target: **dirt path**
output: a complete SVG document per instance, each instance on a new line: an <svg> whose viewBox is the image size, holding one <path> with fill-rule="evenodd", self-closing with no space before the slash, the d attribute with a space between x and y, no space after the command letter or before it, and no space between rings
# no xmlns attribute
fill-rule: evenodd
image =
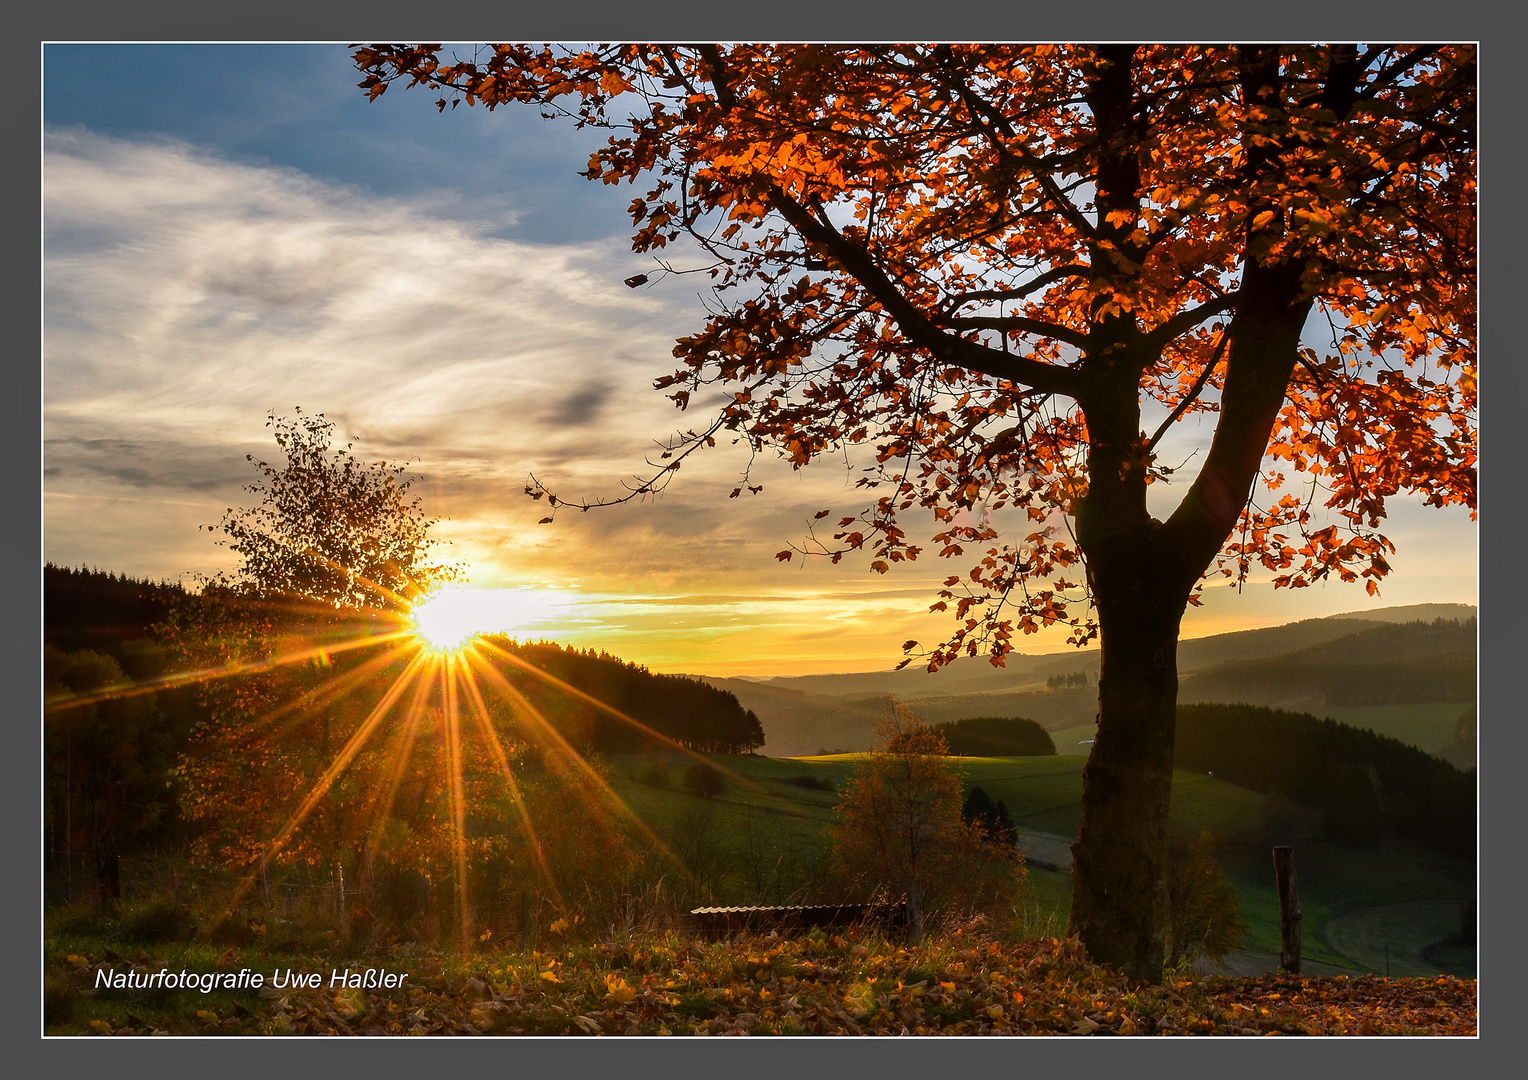
<svg viewBox="0 0 1528 1080"><path fill-rule="evenodd" d="M1017 843L1029 864L1041 868L1069 873L1071 866L1071 851L1072 839L1056 834L1017 828Z"/></svg>

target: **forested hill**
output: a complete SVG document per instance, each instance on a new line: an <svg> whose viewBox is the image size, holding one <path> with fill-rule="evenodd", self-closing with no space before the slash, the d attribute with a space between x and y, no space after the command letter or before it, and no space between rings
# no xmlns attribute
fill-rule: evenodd
<svg viewBox="0 0 1528 1080"><path fill-rule="evenodd" d="M656 674L604 652L581 651L546 642L519 644L497 637L493 641L539 668L624 713L666 737L703 752L749 752L763 745L764 735L757 716L739 703L735 695L688 676ZM112 657L133 680L165 675L170 658L153 630L188 593L180 584L136 579L127 575L93 569L71 569L49 563L44 566L44 642L69 655L84 650ZM577 746L617 753L657 745L653 739L577 698L506 665L504 673L565 730L561 733Z"/></svg>
<svg viewBox="0 0 1528 1080"><path fill-rule="evenodd" d="M743 707L734 695L690 676L653 674L644 666L627 662L608 653L564 647L554 642L519 643L497 636L489 642L621 712L660 735L700 752L748 753L764 745L764 734L756 713ZM543 712L564 737L575 745L608 752L632 752L663 747L661 741L582 699L505 662L494 665Z"/></svg>
<svg viewBox="0 0 1528 1080"><path fill-rule="evenodd" d="M933 674L916 665L901 670L777 677L745 681L764 689L800 693L814 697L837 697L847 700L891 693L906 701L1042 688L1049 678L1083 673L1096 683L1099 653L1096 648L1040 654L1009 654L1004 667L993 667L984 657L960 658ZM1180 641L1177 659L1180 676L1220 664L1276 657L1315 647L1365 631L1376 631L1380 638L1396 625L1438 622L1473 622L1476 608L1461 604L1421 604L1313 618L1267 628L1230 632Z"/></svg>
<svg viewBox="0 0 1528 1080"><path fill-rule="evenodd" d="M43 569L45 642L68 652L85 648L108 653L127 641L149 637L153 625L164 618L175 599L186 594L179 583L157 582L95 569L71 569L48 563Z"/></svg>
<svg viewBox="0 0 1528 1080"><path fill-rule="evenodd" d="M1474 701L1476 676L1476 619L1461 620L1440 619L1368 628L1347 636L1275 657L1224 663L1192 673L1182 680L1179 697L1181 702L1232 701L1258 705L1335 706Z"/></svg>
<svg viewBox="0 0 1528 1080"><path fill-rule="evenodd" d="M1178 706L1174 758L1176 767L1205 771L1236 784L1321 811L1325 829L1332 839L1365 842L1377 839L1383 831L1393 831L1450 851L1469 852L1475 848L1476 776L1397 740L1310 715L1239 704L1197 704Z"/></svg>
<svg viewBox="0 0 1528 1080"><path fill-rule="evenodd" d="M490 637L489 643L520 658L541 671L618 710L663 737L704 753L749 753L764 745L764 732L755 713L743 707L733 695L687 675L655 675L641 665L592 649L565 648L555 642L519 643L505 637ZM662 749L664 741L508 661L488 661L540 710L567 741L576 746L613 754ZM526 739L536 742L534 730L525 730Z"/></svg>
<svg viewBox="0 0 1528 1080"><path fill-rule="evenodd" d="M1307 710L1435 706L1423 717L1349 717L1362 726L1389 722L1422 724L1406 737L1426 739L1426 750L1437 752L1434 726L1453 723L1475 699L1476 621L1471 606L1439 604L1336 616L1182 642L1179 652L1180 702L1229 702ZM887 694L897 694L930 723L993 715L1030 718L1051 732L1091 723L1097 712L1097 651L1016 658L1003 670L973 658L949 680L920 681L909 671L751 680L742 678L710 679L759 714L767 735L766 752L778 756L815 753L819 749L862 750L869 746ZM1415 613L1431 618L1401 621Z"/></svg>

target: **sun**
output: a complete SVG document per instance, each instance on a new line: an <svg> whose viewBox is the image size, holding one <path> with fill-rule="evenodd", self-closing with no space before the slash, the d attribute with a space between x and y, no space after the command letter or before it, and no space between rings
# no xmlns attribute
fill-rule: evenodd
<svg viewBox="0 0 1528 1080"><path fill-rule="evenodd" d="M459 648L482 629L472 617L475 613L461 602L461 592L446 592L438 595L415 608L412 613L415 631L432 648L439 651L451 651Z"/></svg>
<svg viewBox="0 0 1528 1080"><path fill-rule="evenodd" d="M477 590L451 589L436 595L413 610L414 631L434 650L447 652L459 649L478 634L515 633L535 627L545 627L555 622L555 611L568 601L559 594L541 590Z"/></svg>

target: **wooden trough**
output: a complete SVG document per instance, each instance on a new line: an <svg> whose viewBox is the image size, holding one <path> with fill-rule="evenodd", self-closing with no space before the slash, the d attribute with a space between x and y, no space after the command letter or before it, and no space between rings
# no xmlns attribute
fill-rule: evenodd
<svg viewBox="0 0 1528 1080"><path fill-rule="evenodd" d="M691 910L690 917L694 930L702 937L716 939L743 933L760 934L775 931L782 934L801 933L813 928L834 929L857 925L877 925L887 932L906 932L908 922L906 898L893 903L886 902L832 905L718 907L704 907Z"/></svg>

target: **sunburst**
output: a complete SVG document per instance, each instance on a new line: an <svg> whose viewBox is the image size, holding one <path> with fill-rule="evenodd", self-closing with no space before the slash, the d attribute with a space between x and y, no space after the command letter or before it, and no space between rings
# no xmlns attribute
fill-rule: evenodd
<svg viewBox="0 0 1528 1080"><path fill-rule="evenodd" d="M436 714L443 723L444 777L454 881L458 949L469 950L472 920L467 879L471 871L465 807L466 775L471 765L492 775L514 807L527 856L558 905L563 897L521 794L522 781L484 700L481 684L487 683L509 704L514 725L587 792L587 805L608 825L622 824L687 877L688 870L531 700L506 677L508 670L540 682L555 694L578 700L643 733L649 740L700 762L707 759L616 708L546 672L483 635L543 622L565 598L519 591L481 594L456 589L432 599L381 632L370 630L341 641L287 648L256 662L193 671L159 680L153 686L114 688L94 697L140 693L159 688L262 672L375 647L377 654L297 701L286 702L250 725L279 740L305 715L343 696L366 694L368 705L364 718L335 751L277 829L260 846L263 853L235 887L224 906L226 919L260 879L264 867L276 860L365 751L374 754L369 803L376 815L364 850L374 855L404 776L418 752L417 735ZM380 694L368 678L397 662L403 666ZM77 707L82 700L49 704L49 709ZM756 783L733 775L740 785L756 789Z"/></svg>

